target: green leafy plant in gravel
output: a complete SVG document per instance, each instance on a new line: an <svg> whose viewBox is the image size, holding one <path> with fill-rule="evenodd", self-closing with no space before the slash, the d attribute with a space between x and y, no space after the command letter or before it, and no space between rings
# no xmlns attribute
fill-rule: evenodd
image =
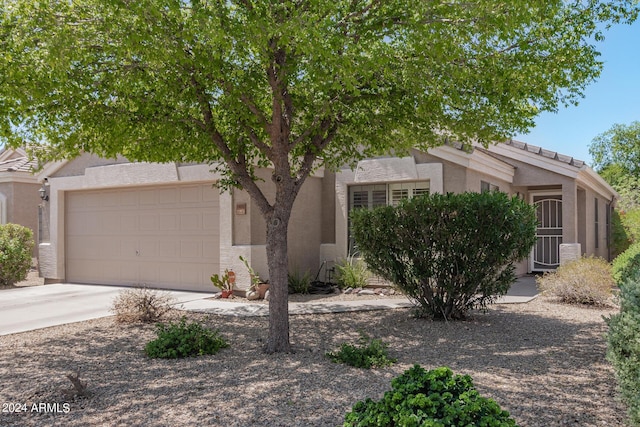
<svg viewBox="0 0 640 427"><path fill-rule="evenodd" d="M612 264L612 272L614 280L618 284L625 283L630 278L637 275L640 270L640 242L633 244L617 257L614 260Z"/></svg>
<svg viewBox="0 0 640 427"><path fill-rule="evenodd" d="M18 282L26 279L28 273L32 262L32 250L34 246L33 233L29 228L16 224L8 224L0 225L0 286L11 286Z"/></svg>
<svg viewBox="0 0 640 427"><path fill-rule="evenodd" d="M342 260L335 265L336 273L336 281L340 289L351 288L362 288L367 285L367 281L371 276L371 274L367 268L366 264L362 260L358 259L353 256L350 256Z"/></svg>
<svg viewBox="0 0 640 427"><path fill-rule="evenodd" d="M342 344L339 351L335 352L330 352L325 355L334 362L347 364L359 368L369 369L375 367L382 367L390 365L396 362L396 358L390 358L387 352L388 345L379 339L373 339L364 333L360 331L360 345L355 345L347 343Z"/></svg>
<svg viewBox="0 0 640 427"><path fill-rule="evenodd" d="M613 365L619 388L623 401L627 404L630 421L633 426L640 426L640 271L620 286L620 312L605 319L609 329L607 336L608 345L607 358Z"/></svg>
<svg viewBox="0 0 640 427"><path fill-rule="evenodd" d="M471 377L467 375L454 375L450 368L442 367L428 371L418 365L414 366L392 381L392 390L386 392L381 400L376 402L369 398L354 405L351 412L346 413L344 427L376 427L401 426L405 427L420 426L428 427L471 426L516 427L516 421L493 400L480 396L474 387Z"/></svg>
<svg viewBox="0 0 640 427"><path fill-rule="evenodd" d="M190 322L189 324L184 316L179 322L171 322L167 324L161 323L157 324L157 338L149 342L145 347L145 351L146 355L152 358L165 358L169 359L203 355L210 355L215 354L221 349L228 347L229 345L222 336L220 336L218 331L208 329L198 322Z"/></svg>
<svg viewBox="0 0 640 427"><path fill-rule="evenodd" d="M291 272L288 276L288 290L289 294L308 294L310 289L311 281L311 275L308 271L303 274L296 270L292 275Z"/></svg>

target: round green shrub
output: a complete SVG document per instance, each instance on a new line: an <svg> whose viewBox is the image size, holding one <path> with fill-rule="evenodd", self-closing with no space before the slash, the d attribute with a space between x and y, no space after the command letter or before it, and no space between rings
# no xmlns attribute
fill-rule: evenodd
<svg viewBox="0 0 640 427"><path fill-rule="evenodd" d="M215 354L221 349L230 346L218 332L203 327L200 323L196 322L187 323L186 319L184 316L179 323L173 322L167 324L157 323L157 338L149 342L145 347L145 353L152 358L166 358L170 359L202 355L208 355Z"/></svg>
<svg viewBox="0 0 640 427"><path fill-rule="evenodd" d="M636 275L640 270L640 242L633 244L619 256L615 258L612 264L612 272L615 282L619 285L626 282L630 278Z"/></svg>
<svg viewBox="0 0 640 427"><path fill-rule="evenodd" d="M369 398L354 405L351 412L346 413L344 427L365 426L369 427L404 426L421 426L434 427L457 426L483 426L506 427L516 426L515 420L494 401L479 395L473 384L471 377L467 375L454 375L450 368L442 367L428 371L417 364L392 381L392 390L386 392L381 400L376 402Z"/></svg>
<svg viewBox="0 0 640 427"><path fill-rule="evenodd" d="M515 280L514 263L527 257L536 241L535 237L537 221L534 208L521 199L498 192L439 194L418 197L404 201L397 206L386 206L372 210L358 209L351 212L352 232L358 249L369 269L394 284L419 307L419 314L437 319L464 319L468 311L475 308L483 308L498 297L505 294Z"/></svg>
<svg viewBox="0 0 640 427"><path fill-rule="evenodd" d="M18 282L26 279L28 273L32 262L32 252L34 245L33 234L30 228L15 224L0 225L0 285L5 286L11 286Z"/></svg>

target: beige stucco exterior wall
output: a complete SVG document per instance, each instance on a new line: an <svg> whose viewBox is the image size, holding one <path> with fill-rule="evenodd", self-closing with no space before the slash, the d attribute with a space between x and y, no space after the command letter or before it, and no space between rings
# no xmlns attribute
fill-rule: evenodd
<svg viewBox="0 0 640 427"><path fill-rule="evenodd" d="M322 241L323 213L326 209L322 204L324 183L322 176L311 176L305 181L294 203L292 214L290 219L288 236L289 268L291 273L298 272L302 274L308 272L314 276L319 266L320 248ZM268 268L266 261L266 224L259 209L252 201L247 192L239 190L233 190L233 241L235 246L252 246L253 258L250 265L260 274L262 279L269 279ZM257 183L269 200L273 201L275 197L275 188L271 182L271 172L267 170L259 170L256 175L263 180ZM242 215L236 213L236 208L243 203L246 207L246 213ZM257 250L265 251L263 255L256 255Z"/></svg>
<svg viewBox="0 0 640 427"><path fill-rule="evenodd" d="M36 183L34 177L33 182L17 182L13 181L5 182L0 182L0 196L2 203L0 216L5 223L12 223L21 225L27 227L32 230L35 244L33 254L37 257L38 223L38 206L42 201L39 195L40 184Z"/></svg>
<svg viewBox="0 0 640 427"><path fill-rule="evenodd" d="M601 257L607 259L609 255L609 249L607 246L607 215L606 211L612 201L606 198L590 189L580 189L578 202L579 222L578 229L579 241L581 244L582 253ZM595 212L596 200L597 198L598 222L597 226L598 230L598 241L596 246L596 216Z"/></svg>
<svg viewBox="0 0 640 427"><path fill-rule="evenodd" d="M85 174L86 167L96 167L117 164L130 163L128 160L121 156L115 159L105 159L92 154L85 153L67 162L64 167L52 174L51 177L59 177L80 176Z"/></svg>

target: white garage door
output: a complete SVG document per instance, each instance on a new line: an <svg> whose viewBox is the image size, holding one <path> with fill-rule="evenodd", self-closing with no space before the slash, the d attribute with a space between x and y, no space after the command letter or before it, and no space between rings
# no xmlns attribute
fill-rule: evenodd
<svg viewBox="0 0 640 427"><path fill-rule="evenodd" d="M66 281L81 283L130 285L140 285L176 289L213 291L209 276L219 271L219 192L209 184L196 184L92 191L68 192L66 196L65 247L66 251Z"/></svg>

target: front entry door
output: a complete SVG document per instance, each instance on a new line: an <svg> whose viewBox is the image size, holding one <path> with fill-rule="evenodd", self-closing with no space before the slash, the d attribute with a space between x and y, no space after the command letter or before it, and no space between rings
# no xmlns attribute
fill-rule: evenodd
<svg viewBox="0 0 640 427"><path fill-rule="evenodd" d="M559 246L562 242L562 195L539 195L533 197L533 204L536 210L538 225L536 233L537 241L533 249L532 260L532 271L546 271L555 269L560 265Z"/></svg>

